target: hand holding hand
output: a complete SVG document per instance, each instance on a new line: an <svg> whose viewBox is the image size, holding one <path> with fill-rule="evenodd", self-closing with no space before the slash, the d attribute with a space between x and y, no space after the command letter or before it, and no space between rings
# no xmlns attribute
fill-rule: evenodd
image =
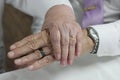
<svg viewBox="0 0 120 80"><path fill-rule="evenodd" d="M18 58L15 60L15 64L20 65L29 64L27 65L32 65L32 67L30 66L29 68L33 70L42 67L47 64L52 62L56 60L55 59L56 57L56 59L61 61L61 64L66 65L68 62L68 64L72 64L74 59L75 55L79 56L81 54L90 52L93 47L93 43L91 39L87 36L87 32L86 30L82 30L79 24L76 22L75 17L71 9L67 6L63 5L58 5L60 6L55 6L49 10L46 16L45 21L43 27L43 31L39 33L29 36L20 41L17 42L9 48L12 50L8 53L9 58ZM40 51L37 49L42 48L46 53L47 56L43 57L45 58L40 58L42 57ZM55 58L53 57L55 56ZM52 53L54 54L51 54Z"/></svg>
<svg viewBox="0 0 120 80"><path fill-rule="evenodd" d="M40 69L40 68L45 66L55 61L56 61L56 60L53 55L52 53L52 49L49 45L50 43L48 37L49 39L49 35L45 32L47 31L43 31L37 34L32 35L27 37L22 40L17 42L10 47L11 49L12 50L8 53L8 57L12 59L15 59L15 64L22 66L29 67L30 70L33 70ZM87 36L87 31L85 30L81 31L83 32L84 36L82 40L82 54L88 53L92 50L93 46L94 45L92 40ZM43 59L41 53L38 49L40 48L43 47L43 51L44 51L46 55Z"/></svg>
<svg viewBox="0 0 120 80"><path fill-rule="evenodd" d="M61 6L56 6L50 9L47 14L45 20L43 27L43 30L47 30L48 33L49 31L50 36L50 40L53 50L53 54L54 54L56 59L61 61L61 64L66 65L66 64L70 64L70 66L73 62L75 55L78 56L81 54L82 46L82 30L80 26L77 22L75 18L74 13L73 14L72 9L67 6L63 5L59 5Z"/></svg>

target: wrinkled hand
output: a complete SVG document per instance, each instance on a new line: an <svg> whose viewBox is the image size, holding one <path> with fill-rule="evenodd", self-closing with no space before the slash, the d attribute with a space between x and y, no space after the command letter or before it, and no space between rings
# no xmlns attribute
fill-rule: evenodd
<svg viewBox="0 0 120 80"><path fill-rule="evenodd" d="M27 37L22 40L17 42L10 47L11 51L8 53L8 57L12 59L15 59L15 64L19 66L22 66L27 67L31 70L35 70L40 68L55 61L54 56L51 54L52 52L51 48L49 48L50 44L49 41L48 37L49 39L48 33L47 35L46 31L43 31L37 34L31 35ZM39 50L36 50L41 47L45 47L43 49L47 56L46 55L43 59L42 56Z"/></svg>
<svg viewBox="0 0 120 80"><path fill-rule="evenodd" d="M56 6L50 9L47 14L45 20L43 27L43 31L37 34L32 35L23 39L24 40L19 41L11 46L10 49L12 50L8 53L8 57L11 58L15 59L15 64L19 65L30 64L29 69L33 70L38 69L48 64L54 62L57 58L57 60L61 60L61 64L66 65L68 62L68 64L72 64L74 58L76 54L77 56L84 53L88 53L92 50L93 46L94 45L92 40L87 36L87 32L86 30L82 30L80 26L76 21L74 14L72 12L71 8L68 7L64 5L60 6ZM46 53L47 57L46 55L44 58L41 58L40 52L36 49L40 49L38 48L43 48ZM50 53L54 53L54 55L52 54ZM55 55L55 59L54 57ZM53 46L50 46L51 45ZM52 49L54 50L51 50Z"/></svg>
<svg viewBox="0 0 120 80"><path fill-rule="evenodd" d="M82 42L82 31L80 25L76 22L75 17L71 9L68 7L64 5L60 6L57 6L50 9L47 14L46 17L43 27L43 30L47 30L47 33L48 31L50 35L50 39L53 50L53 54L54 54L56 59L59 60L61 60L61 64L66 65L66 64L70 64L70 66L73 62L75 55L78 56L80 55L82 46L81 44ZM61 10L63 11L60 11Z"/></svg>
<svg viewBox="0 0 120 80"><path fill-rule="evenodd" d="M9 52L8 56L11 58L18 58L22 56L29 55L29 56L30 57L34 55L39 53L38 48L48 47L51 43L53 51L52 52L57 60L61 60L61 64L66 65L68 62L68 64L72 64L74 59L75 55L79 56L82 51L82 31L80 26L76 21L75 17L71 9L71 8L68 7L64 5L60 6L56 6L50 9L47 14L45 20L43 27L43 31L40 33L32 35L18 42L11 46L11 52ZM16 61L14 62L19 65L25 64L27 62L27 60L24 60L22 61L26 61L26 62L20 63L18 62L22 60L14 60ZM38 59L38 58L34 57L36 58L30 58L32 60L28 60L29 61L32 63L34 63L31 61ZM46 32L47 30L47 34ZM28 54L32 54L30 55ZM25 59L24 57L23 59ZM40 60L40 57L39 58Z"/></svg>
<svg viewBox="0 0 120 80"><path fill-rule="evenodd" d="M46 31L43 31L37 34L32 35L27 37L22 40L17 42L10 47L11 51L8 53L8 57L12 59L15 59L15 64L19 65L20 66L29 67L30 70L33 70L40 69L40 68L45 66L55 61L56 61L56 60L53 55L52 52L53 51L49 44L50 44L49 40L49 36ZM82 54L88 53L92 51L90 50L92 50L94 45L92 40L87 36L87 31L85 30L81 31L83 32L84 36L82 40ZM40 48L42 47L47 56L45 56L44 58L40 58L42 57L40 51L36 50L39 48Z"/></svg>

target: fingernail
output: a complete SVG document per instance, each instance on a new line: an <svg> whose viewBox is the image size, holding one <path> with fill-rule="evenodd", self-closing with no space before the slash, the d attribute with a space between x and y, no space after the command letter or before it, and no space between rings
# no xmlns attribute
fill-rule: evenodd
<svg viewBox="0 0 120 80"><path fill-rule="evenodd" d="M72 59L71 61L70 59L69 64L72 65L73 63Z"/></svg>
<svg viewBox="0 0 120 80"><path fill-rule="evenodd" d="M16 47L17 46L13 45L9 48L11 49L15 49Z"/></svg>
<svg viewBox="0 0 120 80"><path fill-rule="evenodd" d="M60 60L60 54L57 54L57 60Z"/></svg>
<svg viewBox="0 0 120 80"><path fill-rule="evenodd" d="M29 66L28 68L29 70L33 70L34 68L34 66Z"/></svg>
<svg viewBox="0 0 120 80"><path fill-rule="evenodd" d="M60 58L59 54L55 54L55 58L58 60L60 60Z"/></svg>
<svg viewBox="0 0 120 80"><path fill-rule="evenodd" d="M66 65L66 61L63 61L62 64L65 68Z"/></svg>
<svg viewBox="0 0 120 80"><path fill-rule="evenodd" d="M16 65L17 64L19 64L23 61L20 59L19 59L15 60Z"/></svg>
<svg viewBox="0 0 120 80"><path fill-rule="evenodd" d="M10 58L14 57L15 53L12 51L8 53L8 54Z"/></svg>
<svg viewBox="0 0 120 80"><path fill-rule="evenodd" d="M80 53L77 53L77 57L80 57Z"/></svg>

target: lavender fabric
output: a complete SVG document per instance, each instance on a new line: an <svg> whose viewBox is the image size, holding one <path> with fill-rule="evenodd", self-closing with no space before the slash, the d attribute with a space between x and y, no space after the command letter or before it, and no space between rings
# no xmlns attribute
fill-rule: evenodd
<svg viewBox="0 0 120 80"><path fill-rule="evenodd" d="M88 9L84 12L82 20L82 27L85 28L89 26L100 24L102 24L104 21L103 14L104 16L104 6L103 8L104 4L103 0L83 0L84 9ZM92 7L94 9L89 9Z"/></svg>

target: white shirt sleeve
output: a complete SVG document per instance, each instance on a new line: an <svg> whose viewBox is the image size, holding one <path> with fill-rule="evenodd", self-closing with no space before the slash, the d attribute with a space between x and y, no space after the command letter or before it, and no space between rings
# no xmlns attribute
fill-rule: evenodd
<svg viewBox="0 0 120 80"><path fill-rule="evenodd" d="M99 46L97 54L99 57L104 56L116 56L120 55L120 20L117 21L112 23L107 24L99 25L92 26L98 33L100 40Z"/></svg>
<svg viewBox="0 0 120 80"><path fill-rule="evenodd" d="M50 8L56 5L64 4L70 6L72 8L71 4L70 4L69 0L6 0L6 3L12 4L14 7L29 15L33 16L34 20L32 27L33 31L37 32L40 31L41 28L44 21L44 16L45 18L46 13L48 10Z"/></svg>

